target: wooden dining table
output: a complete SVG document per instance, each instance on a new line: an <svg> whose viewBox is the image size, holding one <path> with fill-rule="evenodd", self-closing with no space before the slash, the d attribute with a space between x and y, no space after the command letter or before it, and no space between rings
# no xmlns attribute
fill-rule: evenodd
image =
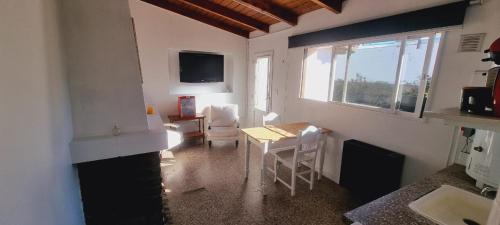
<svg viewBox="0 0 500 225"><path fill-rule="evenodd" d="M245 178L248 178L249 172L249 156L251 144L253 144L262 152L260 166L260 184L262 189L265 184L264 180L265 172L264 156L269 152L269 148L271 144L297 138L298 132L305 129L309 126L314 125L307 122L298 122L296 123L292 123L273 125L268 125L261 127L245 128L240 130L245 134ZM321 131L319 163L318 180L321 179L323 167L326 144L326 136L332 132L332 130L319 127Z"/></svg>

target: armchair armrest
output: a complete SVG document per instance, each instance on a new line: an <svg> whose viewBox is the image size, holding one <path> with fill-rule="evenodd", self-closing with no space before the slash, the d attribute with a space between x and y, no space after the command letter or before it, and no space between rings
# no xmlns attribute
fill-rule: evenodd
<svg viewBox="0 0 500 225"><path fill-rule="evenodd" d="M240 125L238 120L235 120L231 126L234 127L239 128Z"/></svg>

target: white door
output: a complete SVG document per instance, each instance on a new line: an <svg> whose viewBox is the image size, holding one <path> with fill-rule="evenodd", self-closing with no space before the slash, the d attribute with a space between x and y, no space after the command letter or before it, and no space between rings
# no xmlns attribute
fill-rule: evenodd
<svg viewBox="0 0 500 225"><path fill-rule="evenodd" d="M253 120L254 126L262 126L262 118L266 113L270 111L271 103L271 92L272 70L272 54L260 54L255 57L254 72L254 95Z"/></svg>

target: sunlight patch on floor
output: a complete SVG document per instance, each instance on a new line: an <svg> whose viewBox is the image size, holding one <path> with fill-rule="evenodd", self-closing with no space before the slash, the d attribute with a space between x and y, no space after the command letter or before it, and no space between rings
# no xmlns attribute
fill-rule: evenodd
<svg viewBox="0 0 500 225"><path fill-rule="evenodd" d="M182 143L182 133L178 131L171 130L167 130L167 137L168 149L171 149L177 146Z"/></svg>

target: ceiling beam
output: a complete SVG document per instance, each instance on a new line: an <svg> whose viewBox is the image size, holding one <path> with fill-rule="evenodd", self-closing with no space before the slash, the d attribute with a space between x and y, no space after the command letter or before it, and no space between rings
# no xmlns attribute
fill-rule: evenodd
<svg viewBox="0 0 500 225"><path fill-rule="evenodd" d="M234 26L215 19L209 16L198 13L186 7L179 4L176 4L166 0L142 0L142 1L153 5L176 13L190 18L210 25L227 31L249 39L249 32L239 27Z"/></svg>
<svg viewBox="0 0 500 225"><path fill-rule="evenodd" d="M268 0L232 0L239 3L260 13L264 14L280 21L285 22L293 26L297 25L298 20L298 16L292 11L279 5L275 4Z"/></svg>
<svg viewBox="0 0 500 225"><path fill-rule="evenodd" d="M341 13L342 9L342 4L343 0L310 0L313 2L321 6L322 7L327 9L333 12L338 14Z"/></svg>
<svg viewBox="0 0 500 225"><path fill-rule="evenodd" d="M264 23L258 20L248 16L232 10L210 1L204 0L182 0L185 2L193 6L211 13L213 13L230 20L248 27L269 33L269 24Z"/></svg>

